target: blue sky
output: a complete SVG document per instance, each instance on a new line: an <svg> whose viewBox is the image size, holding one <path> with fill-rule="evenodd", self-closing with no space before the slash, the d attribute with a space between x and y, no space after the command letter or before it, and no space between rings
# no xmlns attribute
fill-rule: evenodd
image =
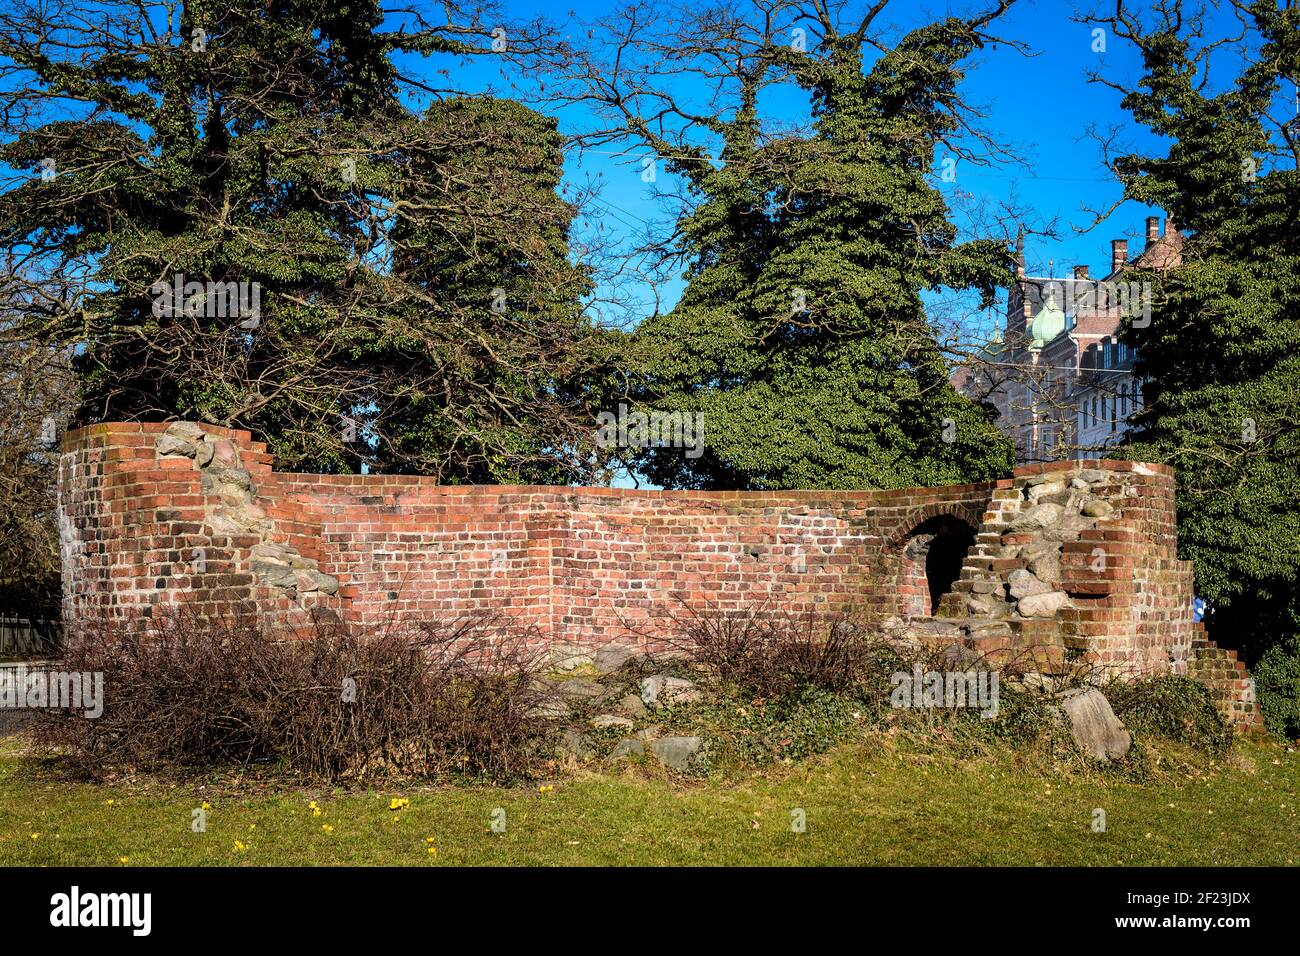
<svg viewBox="0 0 1300 956"><path fill-rule="evenodd" d="M1108 271L1110 239L1129 238L1131 250L1141 249L1144 217L1160 212L1128 201L1097 226L1093 210L1106 210L1121 197L1121 189L1103 166L1100 145L1088 136L1088 130L1118 130L1118 143L1144 150L1160 147L1121 110L1119 92L1086 80L1087 71L1100 69L1109 79L1128 84L1140 74L1138 58L1122 40L1105 35L1105 52L1095 51L1098 41L1091 26L1071 21L1084 7L1059 0L1021 0L1002 21L998 34L1029 46L1029 56L1004 43L983 51L973 58L962 93L987 114L982 126L1022 160L996 169L959 163L956 182L942 186L968 195L952 204L985 205L1011 201L1032 211L1030 230L1051 229L1052 235L1029 235L1026 250L1030 272L1063 274L1075 264L1089 264L1095 274ZM566 177L575 184L588 176L601 176L600 221L616 235L629 235L649 221L662 221L664 211L640 176L640 166L612 156L572 151L567 158ZM481 59L450 65L452 80L477 91L492 86L500 93L532 89L532 78L503 67L503 60ZM573 29L616 8L612 0L576 0L564 9L536 0L510 0L506 8L512 18L548 17ZM879 20L896 37L919 23L974 9L971 4L894 3ZM777 98L772 111L798 117L800 105L794 98ZM560 115L562 131L574 131L587 119L582 113ZM670 307L680 290L680 283L668 283L661 291ZM995 317L983 314L973 317L979 331L988 332ZM1211 20L1228 33L1232 22L1220 12ZM854 13L864 4L850 3L845 9ZM957 212L959 227L969 222Z"/></svg>

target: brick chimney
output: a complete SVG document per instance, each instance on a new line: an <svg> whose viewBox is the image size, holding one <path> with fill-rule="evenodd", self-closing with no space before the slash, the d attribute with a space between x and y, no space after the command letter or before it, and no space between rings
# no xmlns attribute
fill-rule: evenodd
<svg viewBox="0 0 1300 956"><path fill-rule="evenodd" d="M1128 259L1128 245L1127 240L1112 240L1111 271L1112 274L1120 271L1127 263Z"/></svg>
<svg viewBox="0 0 1300 956"><path fill-rule="evenodd" d="M1146 246L1148 249L1160 239L1160 220L1158 216L1146 217Z"/></svg>
<svg viewBox="0 0 1300 956"><path fill-rule="evenodd" d="M1090 268L1086 265L1078 265L1074 267L1074 278L1077 280L1087 280L1090 276Z"/></svg>

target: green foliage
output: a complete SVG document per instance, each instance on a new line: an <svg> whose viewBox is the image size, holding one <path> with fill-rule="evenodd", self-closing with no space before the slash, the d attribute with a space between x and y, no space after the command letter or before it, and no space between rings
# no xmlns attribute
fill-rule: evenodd
<svg viewBox="0 0 1300 956"><path fill-rule="evenodd" d="M1252 669L1266 727L1273 733L1291 740L1300 739L1300 635L1266 649Z"/></svg>
<svg viewBox="0 0 1300 956"><path fill-rule="evenodd" d="M977 289L990 301L996 286L1010 282L1010 257L1002 243L981 240L958 245L944 200L927 178L937 146L956 129L952 94L962 75L959 63L983 42L971 24L954 18L912 32L864 72L861 36L831 33L804 54L783 48L766 52L812 100L815 126L812 137L761 138L751 95L724 128L723 167L679 162L699 203L679 224L681 252L691 263L686 290L674 311L639 326L637 343L646 371L639 398L647 407L703 413L704 455L691 459L674 450L651 449L638 464L653 480L671 487L750 488L827 487L899 487L988 479L1005 473L1013 463L1011 444L994 428L986 411L957 394L929 325L920 293L944 287Z"/></svg>
<svg viewBox="0 0 1300 956"><path fill-rule="evenodd" d="M392 54L400 50L483 52L484 30L459 24L455 3L444 26L384 34L378 0L185 3L178 24L165 23L163 6L108 1L102 21L66 13L51 27L34 14L6 18L0 33L0 61L17 79L7 91L0 161L36 173L49 163L55 177L27 176L0 195L0 245L27 264L11 295L27 302L27 330L41 341L77 349L82 421L178 417L251 428L286 466L326 471L403 469L454 481L575 480L590 466L581 428L592 420L573 376L596 351L577 302L589 280L568 258L568 231L575 210L555 193L563 163L554 123L516 103L445 96L421 115L404 105ZM167 288L178 274L189 283L253 283L261 290L259 316L160 311L156 282ZM133 25L143 16L168 35L155 42ZM42 281L60 285L57 296L30 294Z"/></svg>
<svg viewBox="0 0 1300 956"><path fill-rule="evenodd" d="M1116 715L1131 732L1153 734L1175 742L1185 744L1205 753L1223 754L1232 746L1232 729L1221 719L1207 688L1202 684L1187 677L1168 676L1147 680L1128 682L1117 681L1105 686L1104 692Z"/></svg>
<svg viewBox="0 0 1300 956"><path fill-rule="evenodd" d="M1249 660L1300 626L1300 515L1295 492L1300 486L1300 242L1300 183L1293 150L1270 139L1270 110L1300 70L1300 11L1261 0L1246 9L1247 40L1259 50L1238 73L1208 88L1200 84L1207 51L1197 45L1195 17L1159 19L1150 27L1129 23L1146 65L1142 83L1123 100L1135 118L1170 143L1165 154L1123 156L1117 164L1129 198L1167 208L1179 226L1190 232L1181 266L1142 277L1156 284L1151 325L1124 333L1137 350L1136 374L1146 378L1144 409L1125 457L1168 462L1177 468L1179 553L1193 561L1197 593L1209 601L1206 623L1219 644L1245 648Z"/></svg>
<svg viewBox="0 0 1300 956"><path fill-rule="evenodd" d="M669 719L677 721L683 729L706 736L709 743L707 758L699 760L699 770L754 768L795 761L825 752L848 737L863 718L864 705L854 698L810 685L771 700L755 700L743 695L723 695L714 700L670 713Z"/></svg>

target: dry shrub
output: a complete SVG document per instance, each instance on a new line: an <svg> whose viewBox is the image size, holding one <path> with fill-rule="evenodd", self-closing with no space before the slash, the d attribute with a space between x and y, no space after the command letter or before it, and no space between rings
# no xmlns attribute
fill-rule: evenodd
<svg viewBox="0 0 1300 956"><path fill-rule="evenodd" d="M837 693L864 694L888 688L888 675L899 669L901 658L885 642L873 638L842 615L829 618L812 612L798 613L785 610L770 611L765 604L727 613L710 606L702 610L682 603L683 612L674 617L674 630L669 642L674 649L702 666L724 685L731 685L755 697L776 698L809 686Z"/></svg>
<svg viewBox="0 0 1300 956"><path fill-rule="evenodd" d="M36 728L36 740L91 777L109 766L153 770L174 766L202 768L273 761L304 776L331 780L362 779L379 775L430 776L454 773L504 780L528 776L543 750L548 726L535 712L543 701L536 656L528 647L530 636L489 615L447 624L424 623L360 631L319 619L308 635L291 638L245 613L212 622L181 611L158 618L141 634L117 627L90 634L68 649L66 668L104 673L104 713L97 719L58 712L44 713Z"/></svg>

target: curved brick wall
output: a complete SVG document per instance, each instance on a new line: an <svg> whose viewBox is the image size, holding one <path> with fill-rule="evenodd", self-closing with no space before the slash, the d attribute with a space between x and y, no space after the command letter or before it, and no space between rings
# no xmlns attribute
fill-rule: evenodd
<svg viewBox="0 0 1300 956"><path fill-rule="evenodd" d="M1173 475L1163 467L1121 462L1062 463L1018 469L1012 479L986 484L886 491L692 492L525 486L441 486L426 478L384 475L344 476L275 473L264 446L245 433L202 424L98 424L65 435L59 477L65 617L71 629L94 620L133 621L162 605L187 605L210 613L242 603L292 628L325 611L356 624L452 617L487 608L500 609L537 628L541 640L593 644L616 641L648 649L660 645L680 601L732 610L765 602L790 609L855 610L885 627L929 608L929 591L917 531L962 522L978 534L957 584L937 611L955 640L986 649L1035 645L1046 668L1070 652L1089 656L1116 673L1195 673L1200 628L1191 619L1190 568L1174 556ZM1103 475L1093 491L1112 495L1115 507L1064 544L1059 564L1068 603L1048 619L1020 620L1014 608L984 614L973 590L1028 564L1015 554L1034 534L1010 530L1044 472L1077 472L1083 464ZM1251 718L1246 675L1214 656L1213 680L1239 721ZM1107 549L1106 569L1095 571L1090 557L1098 546Z"/></svg>

